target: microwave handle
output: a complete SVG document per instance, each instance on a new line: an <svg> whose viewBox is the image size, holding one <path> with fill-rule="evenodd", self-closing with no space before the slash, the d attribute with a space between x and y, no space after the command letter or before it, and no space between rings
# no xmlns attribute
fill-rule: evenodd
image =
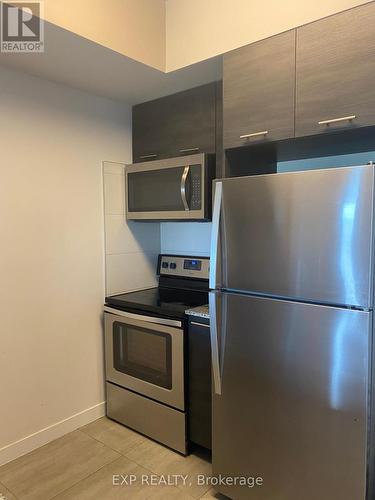
<svg viewBox="0 0 375 500"><path fill-rule="evenodd" d="M186 196L186 181L189 173L190 167L191 166L186 166L183 171L181 179L181 186L180 184L181 196L182 200L185 210L188 211L189 209L189 207Z"/></svg>

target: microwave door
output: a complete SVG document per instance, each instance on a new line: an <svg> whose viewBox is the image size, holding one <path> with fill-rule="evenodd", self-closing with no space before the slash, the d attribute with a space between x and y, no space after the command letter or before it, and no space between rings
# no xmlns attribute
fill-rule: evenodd
<svg viewBox="0 0 375 500"><path fill-rule="evenodd" d="M194 158L195 162L178 159L178 164L175 158L173 164L167 165L172 160L160 160L146 164L137 164L128 166L126 170L127 194L127 218L137 220L197 220L205 218L204 190L205 182L205 162L197 163L198 158Z"/></svg>
<svg viewBox="0 0 375 500"><path fill-rule="evenodd" d="M164 169L129 172L127 176L127 190L128 200L127 198L128 213L132 216L138 214L142 214L147 217L155 213L164 212L166 213L175 212L179 213L185 211L185 207L184 202L187 202L186 197L182 198L182 192L186 193L186 182L185 167L181 166L168 169Z"/></svg>

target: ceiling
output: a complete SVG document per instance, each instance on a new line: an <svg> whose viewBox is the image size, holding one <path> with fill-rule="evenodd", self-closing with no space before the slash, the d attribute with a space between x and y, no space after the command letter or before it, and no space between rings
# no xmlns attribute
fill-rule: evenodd
<svg viewBox="0 0 375 500"><path fill-rule="evenodd" d="M222 70L221 57L215 57L181 69L167 73L158 70L129 58L112 50L50 23L45 22L45 52L40 54L18 54L0 53L0 64L95 94L131 104L139 103L213 81L221 79Z"/></svg>

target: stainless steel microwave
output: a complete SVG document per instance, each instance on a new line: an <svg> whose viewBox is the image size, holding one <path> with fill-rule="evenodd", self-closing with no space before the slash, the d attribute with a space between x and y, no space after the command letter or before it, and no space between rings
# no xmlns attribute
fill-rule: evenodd
<svg viewBox="0 0 375 500"><path fill-rule="evenodd" d="M196 154L174 158L144 162L126 166L125 172L126 180L126 205L127 219L134 220L210 220L211 214L211 189L215 166L215 156L206 154Z"/></svg>

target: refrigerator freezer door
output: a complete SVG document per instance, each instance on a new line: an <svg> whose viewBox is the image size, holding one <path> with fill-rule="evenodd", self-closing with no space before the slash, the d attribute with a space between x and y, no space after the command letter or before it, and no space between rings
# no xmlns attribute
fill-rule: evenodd
<svg viewBox="0 0 375 500"><path fill-rule="evenodd" d="M213 474L229 477L262 477L263 486L219 486L219 491L235 499L274 500L365 500L367 435L366 416L368 385L369 334L372 313L241 295L210 292L221 301L225 323L219 333L223 354L220 358L221 384L221 395L214 392L213 403Z"/></svg>
<svg viewBox="0 0 375 500"><path fill-rule="evenodd" d="M374 166L362 166L227 179L222 181L222 224L224 228L220 238L225 250L223 261L223 289L246 291L280 297L287 297L321 303L353 305L368 308L372 303L371 283L372 227L374 175Z"/></svg>

